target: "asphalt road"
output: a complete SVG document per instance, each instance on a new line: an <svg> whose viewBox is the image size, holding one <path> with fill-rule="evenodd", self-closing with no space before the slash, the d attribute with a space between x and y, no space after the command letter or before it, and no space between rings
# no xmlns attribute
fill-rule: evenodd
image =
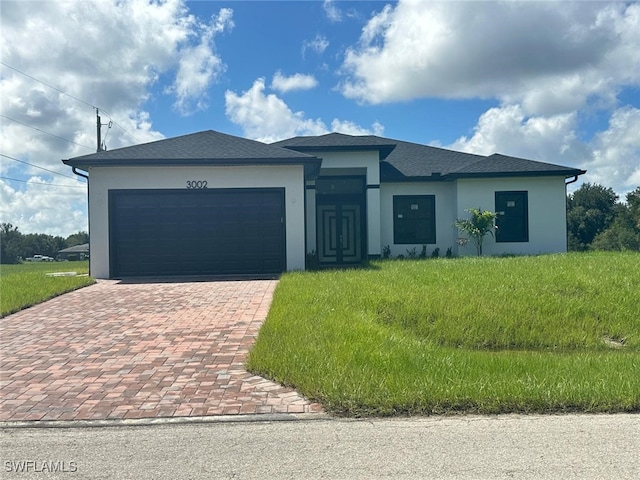
<svg viewBox="0 0 640 480"><path fill-rule="evenodd" d="M615 415L507 416L485 417L475 416L361 420L332 419L320 416L313 420L243 422L217 420L205 423L67 428L8 428L1 431L0 478L127 479L330 479L384 478L403 479L429 478L448 479L636 479L640 478L640 415Z"/></svg>

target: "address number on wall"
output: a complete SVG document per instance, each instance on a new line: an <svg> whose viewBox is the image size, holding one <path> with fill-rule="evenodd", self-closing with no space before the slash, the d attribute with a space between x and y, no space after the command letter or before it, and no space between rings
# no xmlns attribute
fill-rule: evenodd
<svg viewBox="0 0 640 480"><path fill-rule="evenodd" d="M205 180L191 180L186 182L186 188L189 189L206 189L207 187L207 181Z"/></svg>

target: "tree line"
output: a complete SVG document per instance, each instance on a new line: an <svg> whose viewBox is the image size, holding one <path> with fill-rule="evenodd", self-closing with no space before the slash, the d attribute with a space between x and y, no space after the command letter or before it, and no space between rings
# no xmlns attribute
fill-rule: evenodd
<svg viewBox="0 0 640 480"><path fill-rule="evenodd" d="M612 189L596 184L584 183L581 187L567 197L567 221L568 249L572 251L601 250L625 250L640 251L640 187L626 194L626 202L622 202Z"/></svg>
<svg viewBox="0 0 640 480"><path fill-rule="evenodd" d="M0 264L16 264L27 258L32 257L37 254L55 258L59 251L74 246L84 244L89 242L89 234L81 231L71 235L66 238L44 234L24 234L20 232L18 228L9 223L2 223L0 226Z"/></svg>

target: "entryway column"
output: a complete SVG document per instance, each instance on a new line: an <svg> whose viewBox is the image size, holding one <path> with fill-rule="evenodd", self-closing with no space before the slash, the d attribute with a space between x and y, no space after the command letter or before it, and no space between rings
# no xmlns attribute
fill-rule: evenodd
<svg viewBox="0 0 640 480"><path fill-rule="evenodd" d="M381 256L381 223L380 200L380 189L379 185L367 185L367 216L368 238L368 256Z"/></svg>

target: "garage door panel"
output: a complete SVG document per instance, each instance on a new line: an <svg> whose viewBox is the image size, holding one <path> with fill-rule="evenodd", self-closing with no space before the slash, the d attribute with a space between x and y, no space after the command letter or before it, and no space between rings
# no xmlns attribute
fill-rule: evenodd
<svg viewBox="0 0 640 480"><path fill-rule="evenodd" d="M285 267L284 189L258 189L216 190L203 191L149 190L116 190L110 192L110 232L111 276L137 276L254 273L281 273Z"/></svg>

